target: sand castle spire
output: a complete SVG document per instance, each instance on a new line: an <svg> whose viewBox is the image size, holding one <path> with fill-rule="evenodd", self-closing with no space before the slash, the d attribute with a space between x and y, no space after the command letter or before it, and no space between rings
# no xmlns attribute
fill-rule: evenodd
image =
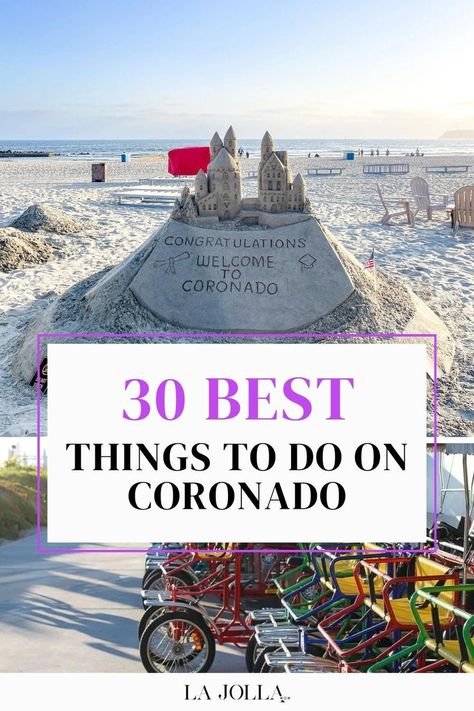
<svg viewBox="0 0 474 711"><path fill-rule="evenodd" d="M208 194L208 181L207 176L201 168L197 174L195 180L195 191L196 197L200 198Z"/></svg>
<svg viewBox="0 0 474 711"><path fill-rule="evenodd" d="M228 129L225 135L224 140L224 146L232 157L236 160L237 158L237 141L235 133L233 128L231 124Z"/></svg>
<svg viewBox="0 0 474 711"><path fill-rule="evenodd" d="M297 189L305 191L306 186L305 183L304 179L301 174L299 171L295 177L293 184L293 188L296 190Z"/></svg>
<svg viewBox="0 0 474 711"><path fill-rule="evenodd" d="M223 143L217 131L216 131L213 136L210 142L211 158L212 161L219 151L223 146Z"/></svg>
<svg viewBox="0 0 474 711"><path fill-rule="evenodd" d="M264 135L261 142L261 158L263 162L268 159L270 155L274 152L274 143L272 138L270 134L267 129Z"/></svg>

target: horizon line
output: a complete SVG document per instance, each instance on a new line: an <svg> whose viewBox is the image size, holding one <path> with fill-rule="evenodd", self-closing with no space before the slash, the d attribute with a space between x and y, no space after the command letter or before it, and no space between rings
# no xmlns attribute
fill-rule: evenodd
<svg viewBox="0 0 474 711"><path fill-rule="evenodd" d="M151 138L141 137L125 137L103 138L95 138L91 137L81 138L77 137L69 138L7 138L0 137L0 141L117 141L167 141L174 140L178 141L183 140L210 141L209 137L200 137L187 136L183 137L155 137ZM448 140L446 141L474 140L469 138L465 139L456 137L450 138L443 138L442 136L432 137L406 137L386 136L377 138L373 137L368 138L354 136L338 137L304 136L306 137L277 137L273 140L286 140L301 141L310 140L339 141L343 140L360 141L364 141L368 140L377 141L397 140L402 141L419 141L424 140L429 141ZM261 137L247 137L238 138L239 141L252 140L261 140ZM465 129L466 131L472 129Z"/></svg>

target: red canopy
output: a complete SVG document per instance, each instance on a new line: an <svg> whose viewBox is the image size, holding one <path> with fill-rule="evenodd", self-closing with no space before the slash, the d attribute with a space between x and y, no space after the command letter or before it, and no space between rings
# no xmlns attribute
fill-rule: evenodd
<svg viewBox="0 0 474 711"><path fill-rule="evenodd" d="M185 176L196 175L201 168L205 173L210 160L210 150L208 146L203 147L189 147L172 149L168 153L168 172L175 176Z"/></svg>

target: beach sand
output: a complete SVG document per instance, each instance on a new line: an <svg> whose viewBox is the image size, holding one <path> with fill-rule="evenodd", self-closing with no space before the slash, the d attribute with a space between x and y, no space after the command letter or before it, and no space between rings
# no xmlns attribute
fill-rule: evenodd
<svg viewBox="0 0 474 711"><path fill-rule="evenodd" d="M473 156L456 155L452 157L389 158L391 162L409 162L409 175L376 178L362 175L362 162L385 162L386 158L365 158L350 162L324 158L291 158L293 173L301 172L305 178L313 210L322 223L363 263L375 247L377 268L400 277L441 316L457 340L457 352L451 378L440 383L439 434L447 436L472 433L474 378L474 230L462 230L454 239L446 214L439 212L430 224L421 213L413 230L402 218L387 226L381 225L382 208L374 188L378 179L386 195L409 195L409 180L417 174L427 178L433 193L452 194L461 185L474 183L473 174L426 175L425 167L429 165L474 163ZM179 187L184 183L168 177L166 157L156 157L124 163L109 161L107 168L107 183L90 183L91 160L0 160L0 228L8 225L33 203L43 202L87 222L87 227L74 235L48 235L55 249L53 258L48 262L0 274L0 436L33 435L36 431L36 391L28 385L13 382L8 362L13 346L25 325L57 295L64 293L70 286L99 271L119 263L167 219L172 209L147 206L117 205L111 194L122 187L137 185L139 178L161 178L167 181L159 187ZM241 160L244 195L256 195L256 179L247 178L247 171L257 170L258 158ZM344 167L342 176L306 177L307 168L329 165Z"/></svg>

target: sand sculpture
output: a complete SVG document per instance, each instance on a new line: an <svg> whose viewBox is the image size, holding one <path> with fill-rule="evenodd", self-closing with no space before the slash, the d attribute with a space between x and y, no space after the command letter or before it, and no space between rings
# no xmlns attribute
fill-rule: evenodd
<svg viewBox="0 0 474 711"><path fill-rule="evenodd" d="M223 142L216 131L210 143L211 159L207 169L207 174L201 169L196 176L194 195L189 188L184 188L181 198L177 203L172 215L173 219L196 224L215 224L220 221L237 220L244 224L257 224L277 227L299 221L298 215L284 216L284 213L308 213L310 209L309 202L306 198L306 185L300 173L293 178L286 151L275 151L273 140L268 131L264 135L261 144L261 158L258 170L258 196L242 198L241 170L238 162L237 143L233 127L229 126ZM271 213L272 219L267 218L266 213Z"/></svg>
<svg viewBox="0 0 474 711"><path fill-rule="evenodd" d="M320 333L438 333L438 375L449 373L454 357L455 343L448 329L438 316L399 279L378 271L376 292L371 275L321 224L311 208L301 176L292 177L287 155L275 149L268 131L262 140L257 197L242 198L242 185L234 130L229 128L223 142L216 133L211 142L212 159L206 172L196 175L194 192L187 186L168 220L122 263L75 285L58 298L31 323L23 335L12 368L24 380L30 380L36 364L36 336L37 332L150 333L173 331L272 333L303 331ZM426 369L432 373L432 352Z"/></svg>

